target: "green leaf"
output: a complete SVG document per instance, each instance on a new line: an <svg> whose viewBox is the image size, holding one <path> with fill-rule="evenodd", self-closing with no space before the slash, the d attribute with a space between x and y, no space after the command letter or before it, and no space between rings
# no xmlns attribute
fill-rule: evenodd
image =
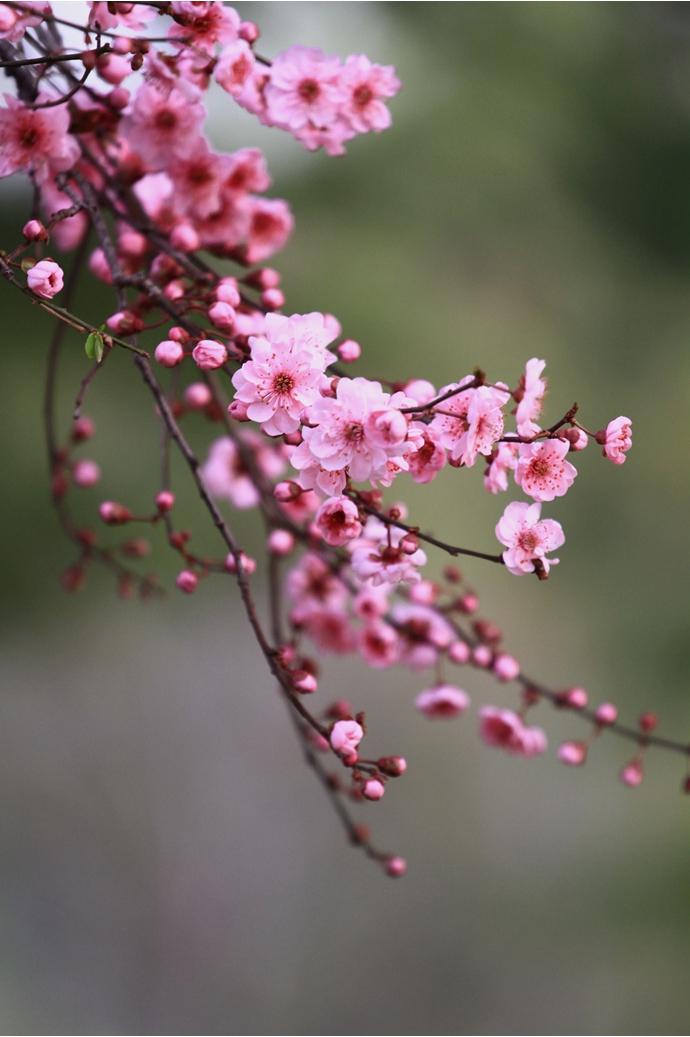
<svg viewBox="0 0 690 1037"><path fill-rule="evenodd" d="M87 357L100 363L102 359L104 351L104 343L102 330L92 331L88 336L85 343L85 352Z"/></svg>

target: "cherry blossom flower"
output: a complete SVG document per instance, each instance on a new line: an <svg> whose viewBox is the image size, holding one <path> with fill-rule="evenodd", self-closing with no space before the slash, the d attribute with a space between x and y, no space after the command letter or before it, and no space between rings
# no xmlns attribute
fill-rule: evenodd
<svg viewBox="0 0 690 1037"><path fill-rule="evenodd" d="M175 189L175 199L179 206L179 211L191 213L204 218L217 211L221 206L222 175L226 172L219 156L211 150L204 138L200 137L197 141L193 150L173 158L169 172Z"/></svg>
<svg viewBox="0 0 690 1037"><path fill-rule="evenodd" d="M399 660L399 639L395 630L390 624L379 619L373 619L365 624L358 633L357 642L360 653L369 665L376 669L382 669L393 665Z"/></svg>
<svg viewBox="0 0 690 1037"><path fill-rule="evenodd" d="M547 745L546 737L542 729L535 727L527 727L519 715L510 710L489 706L480 708L480 719L479 732L482 739L487 745L500 748L511 754L529 757L541 754L546 751Z"/></svg>
<svg viewBox="0 0 690 1037"><path fill-rule="evenodd" d="M390 611L400 640L400 660L402 664L413 669L424 669L434 666L441 652L446 650L455 639L454 631L440 613L431 607L409 603L396 603Z"/></svg>
<svg viewBox="0 0 690 1037"><path fill-rule="evenodd" d="M326 348L331 340L322 313L286 316L271 314L265 317L263 335L250 337L251 357L232 377L236 392L235 399L247 404L247 413L249 418L260 423L267 434L274 435L293 432L298 429L305 409L318 400L323 372L335 358Z"/></svg>
<svg viewBox="0 0 690 1037"><path fill-rule="evenodd" d="M439 435L441 444L448 450L451 459L467 466L474 465L478 453L488 455L503 432L504 422L502 408L509 399L509 392L486 386L469 388L448 399L435 411L432 426ZM440 396L452 389L470 385L474 376L466 376L457 383L445 386L440 391Z"/></svg>
<svg viewBox="0 0 690 1037"><path fill-rule="evenodd" d="M253 198L246 216L248 221L246 235L247 239L246 256L247 262L251 264L262 262L273 255L283 247L290 236L294 227L294 220L288 204L281 199L271 199Z"/></svg>
<svg viewBox="0 0 690 1037"><path fill-rule="evenodd" d="M209 339L202 339L197 343L192 352L192 356L194 361L199 368L203 370L214 370L223 366L227 359L227 352L226 348L222 343Z"/></svg>
<svg viewBox="0 0 690 1037"><path fill-rule="evenodd" d="M215 68L214 76L216 80L224 90L233 96L239 96L243 91L255 68L255 60L253 52L245 40L238 39L225 47L221 53Z"/></svg>
<svg viewBox="0 0 690 1037"><path fill-rule="evenodd" d="M427 560L425 552L419 548L411 553L406 552L402 543L406 535L405 531L385 524L372 517L367 522L362 536L350 545L352 569L362 581L376 586L386 583L416 583L422 578L418 570Z"/></svg>
<svg viewBox="0 0 690 1037"><path fill-rule="evenodd" d="M295 566L288 573L286 584L287 595L293 606L292 615L296 621L300 622L312 612L333 609L343 609L348 597L347 589L321 557L313 552L306 552Z"/></svg>
<svg viewBox="0 0 690 1037"><path fill-rule="evenodd" d="M518 575L535 571L535 562L539 563L547 575L551 564L558 564L558 559L550 559L546 557L548 552L555 550L566 541L560 523L551 519L540 520L541 507L540 503L511 502L506 508L496 527L496 536L507 549L502 556L505 564L509 572Z"/></svg>
<svg viewBox="0 0 690 1037"><path fill-rule="evenodd" d="M145 82L137 91L131 108L122 121L121 128L123 134L135 152L154 170L167 166L174 157L183 157L194 152L198 146L199 129L204 117L204 107L197 101L193 101L180 90L174 89L165 94Z"/></svg>
<svg viewBox="0 0 690 1037"><path fill-rule="evenodd" d="M610 421L602 433L597 433L596 440L603 446L602 455L617 465L623 464L626 459L626 454L632 446L632 424L629 418L622 416Z"/></svg>
<svg viewBox="0 0 690 1037"><path fill-rule="evenodd" d="M269 123L293 131L298 131L310 123L317 128L327 126L334 121L345 96L339 80L341 67L339 59L327 56L318 48L294 46L277 55L272 64L269 79L264 90L266 105L266 118Z"/></svg>
<svg viewBox="0 0 690 1037"><path fill-rule="evenodd" d="M171 38L191 39L194 48L208 51L212 55L215 43L228 44L237 39L240 22L240 16L234 8L213 0L206 2L195 0L195 2L173 2L169 5L176 24L170 27L169 34Z"/></svg>
<svg viewBox="0 0 690 1037"><path fill-rule="evenodd" d="M63 288L64 276L62 269L57 263L48 259L38 261L27 273L27 283L32 292L46 299L51 299Z"/></svg>
<svg viewBox="0 0 690 1037"><path fill-rule="evenodd" d="M12 43L18 42L23 36L27 28L32 28L40 24L44 17L51 13L51 4L42 0L24 0L20 9L12 7L8 4L0 4L0 37ZM36 13L30 13L33 9Z"/></svg>
<svg viewBox="0 0 690 1037"><path fill-rule="evenodd" d="M329 497L320 507L315 517L315 523L324 540L332 546L341 546L359 537L362 531L362 524L359 518L359 511L356 504L347 496Z"/></svg>
<svg viewBox="0 0 690 1037"><path fill-rule="evenodd" d="M79 148L75 139L69 134L70 116L67 106L59 106L48 109L32 109L10 95L5 95L6 107L0 109L0 177L8 176L20 170L35 172L41 181L52 173L69 170L79 158ZM52 94L42 92L37 99L38 104L52 100Z"/></svg>
<svg viewBox="0 0 690 1037"><path fill-rule="evenodd" d="M408 401L403 393L388 394L383 392L380 383L359 377L354 379L342 378L338 381L335 397L322 397L309 410L309 427L303 428L303 442L292 455L291 462L299 471L311 470L312 479L314 468L333 473L334 493L341 492L345 485L347 473L355 481L384 481L388 474L387 466L390 459L400 468L407 469L404 458L405 442L395 438L385 446L385 438L369 419L380 412L406 405ZM322 481L317 475L316 482L322 488Z"/></svg>
<svg viewBox="0 0 690 1037"><path fill-rule="evenodd" d="M559 439L550 439L545 441L521 445L519 449L519 458L515 473L515 481L529 496L538 501L551 501L558 497L565 495L577 476L577 469L565 459L569 449L569 442Z"/></svg>
<svg viewBox="0 0 690 1037"><path fill-rule="evenodd" d="M239 509L255 508L259 501L259 492L249 470L243 462L240 451L234 441L228 437L220 437L212 443L206 460L199 471L210 494L219 499L226 499ZM249 429L243 429L240 438L247 448L251 450L253 459L263 474L270 479L278 477L284 469L284 462L265 440Z"/></svg>
<svg viewBox="0 0 690 1037"><path fill-rule="evenodd" d="M544 360L533 358L526 362L524 373L521 378L518 393L519 401L515 412L518 435L528 437L539 431L539 426L535 420L541 416L542 406L547 387L547 381L541 377L546 364Z"/></svg>
<svg viewBox="0 0 690 1037"><path fill-rule="evenodd" d="M364 735L364 731L361 725L353 720L339 720L334 725L330 734L330 743L335 752L341 755L348 755L353 752L356 751Z"/></svg>
<svg viewBox="0 0 690 1037"><path fill-rule="evenodd" d="M518 448L516 444L506 443L500 443L490 456L490 461L484 475L484 485L487 490L494 494L507 491L508 487L508 474L516 468L518 457Z"/></svg>
<svg viewBox="0 0 690 1037"><path fill-rule="evenodd" d="M466 691L449 684L440 684L432 688L427 689L418 694L415 700L415 706L417 710L432 718L450 718L462 714L469 708L470 699Z"/></svg>
<svg viewBox="0 0 690 1037"><path fill-rule="evenodd" d="M418 422L413 422L410 426L410 437L414 444L414 448L406 456L409 473L415 482L425 484L433 480L445 465L447 460L446 452L441 442L441 437L439 432L431 426ZM407 387L406 393L410 392ZM413 439L415 435L419 437Z"/></svg>
<svg viewBox="0 0 690 1037"><path fill-rule="evenodd" d="M101 0L89 0L90 13L89 18L89 25L99 27L104 30L110 30L121 25L134 30L143 29L156 15L155 8L145 3L125 3L101 2Z"/></svg>
<svg viewBox="0 0 690 1037"><path fill-rule="evenodd" d="M394 96L400 88L400 83L392 66L384 66L373 64L365 55L352 55L346 60L340 79L340 86L346 97L339 110L357 132L365 133L371 130L379 132L389 127L391 123L391 115L383 100Z"/></svg>
<svg viewBox="0 0 690 1037"><path fill-rule="evenodd" d="M298 623L321 650L338 654L345 654L353 651L356 644L355 633L347 613L342 608L314 609L306 612Z"/></svg>

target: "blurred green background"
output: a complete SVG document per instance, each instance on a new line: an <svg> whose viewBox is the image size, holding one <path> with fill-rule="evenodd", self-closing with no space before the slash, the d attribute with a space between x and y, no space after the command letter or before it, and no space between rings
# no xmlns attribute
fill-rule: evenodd
<svg viewBox="0 0 690 1037"><path fill-rule="evenodd" d="M424 677L399 671L375 674L352 662L326 664L322 695L354 694L370 718L372 749L404 752L411 768L381 804L361 810L382 844L409 857L409 876L394 884L345 844L326 801L305 766L234 598L223 581L208 581L191 600L172 594L159 604L122 603L100 574L81 595L64 597L57 578L72 557L49 507L40 406L49 321L2 285L4 437L2 696L0 700L0 1025L6 1033L184 1033L687 1034L690 924L688 800L679 793L682 759L651 753L644 785L633 793L615 779L629 747L610 736L597 743L587 768L569 772L553 758L516 761L479 746L473 716L436 726L416 716L410 704ZM365 349L359 372L375 377L423 376L443 384L477 365L513 383L529 356L548 359L551 421L577 399L585 422L597 427L622 412L634 420L635 449L621 470L600 462L594 447L579 457L580 476L566 501L547 506L569 538L552 581L542 585L469 561L463 569L528 670L554 684L583 683L595 699L614 698L627 718L653 706L669 736L688 738L688 411L690 379L690 8L683 4L262 3L239 6L262 25L266 54L297 41L396 64L403 82L390 133L356 140L343 160L303 153L295 142L215 98L209 131L217 147L265 146L274 172L273 192L293 203L298 230L279 264L292 311L331 310ZM155 418L129 361L116 355L89 399L99 430L91 452L105 465L102 493L81 493L85 522L105 495L146 509L157 448ZM429 489L398 484L418 521L451 540L493 551L493 526L506 501L481 491L481 473L449 470ZM16 242L26 199L14 179L1 184L3 243ZM72 336L60 392L65 427L85 361L79 337ZM460 677L475 701L512 704L517 693L472 672ZM583 728L544 706L536 712L554 745ZM76 310L96 321L113 308L105 293L88 285ZM249 549L260 547L247 516L239 524ZM170 583L176 569L161 548L157 562ZM191 495L179 512L191 523L199 516Z"/></svg>

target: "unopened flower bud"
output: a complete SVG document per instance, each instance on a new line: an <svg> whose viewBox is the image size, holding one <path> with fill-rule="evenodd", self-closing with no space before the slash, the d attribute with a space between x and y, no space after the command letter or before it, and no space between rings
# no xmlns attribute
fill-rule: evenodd
<svg viewBox="0 0 690 1037"><path fill-rule="evenodd" d="M42 222L36 219L31 219L23 226L22 233L25 239L30 242L48 241L48 233Z"/></svg>
<svg viewBox="0 0 690 1037"><path fill-rule="evenodd" d="M81 459L75 463L72 472L74 483L81 488L89 488L97 484L101 476L101 470L99 466L95 461L87 459Z"/></svg>
<svg viewBox="0 0 690 1037"><path fill-rule="evenodd" d="M184 358L184 350L182 345L178 342L169 339L161 342L156 346L154 353L155 360L164 367L171 368L176 366L182 362Z"/></svg>
<svg viewBox="0 0 690 1037"><path fill-rule="evenodd" d="M99 507L99 514L103 522L109 525L121 525L127 523L132 517L131 511L123 505L113 501L103 501Z"/></svg>
<svg viewBox="0 0 690 1037"><path fill-rule="evenodd" d="M277 288L270 288L261 293L261 300L264 306L270 310L277 310L283 307L285 303L285 296L281 289Z"/></svg>
<svg viewBox="0 0 690 1037"><path fill-rule="evenodd" d="M232 329L236 319L236 311L229 303L221 301L216 301L209 309L209 318L214 325L216 327L222 331L229 331Z"/></svg>
<svg viewBox="0 0 690 1037"><path fill-rule="evenodd" d="M184 404L191 410L203 410L212 402L212 395L210 390L204 383L196 382L187 386L184 392Z"/></svg>
<svg viewBox="0 0 690 1037"><path fill-rule="evenodd" d="M403 857L397 856L389 857L385 864L385 870L387 875L394 878L405 876L407 869L407 862Z"/></svg>
<svg viewBox="0 0 690 1037"><path fill-rule="evenodd" d="M579 741L566 741L559 746L558 753L558 757L560 761L568 766L580 766L585 763L587 755L587 747L586 743Z"/></svg>
<svg viewBox="0 0 690 1037"><path fill-rule="evenodd" d="M305 670L297 670L292 675L292 682L295 688L301 692L308 694L316 692L318 685L315 676L311 673Z"/></svg>
<svg viewBox="0 0 690 1037"><path fill-rule="evenodd" d="M188 223L183 222L176 225L171 232L170 239L172 246L180 251L185 253L192 252L199 248L200 244L200 239L198 234L194 227Z"/></svg>
<svg viewBox="0 0 690 1037"><path fill-rule="evenodd" d="M645 733L650 733L654 731L658 724L658 717L656 714L649 712L644 712L639 718L639 726L641 731Z"/></svg>
<svg viewBox="0 0 690 1037"><path fill-rule="evenodd" d="M398 756L381 757L377 762L377 766L381 772L391 777L398 777L405 773L407 769L407 763L404 757Z"/></svg>
<svg viewBox="0 0 690 1037"><path fill-rule="evenodd" d="M75 442L82 442L91 438L95 432L95 424L92 419L86 416L81 416L75 420L72 426L72 440Z"/></svg>
<svg viewBox="0 0 690 1037"><path fill-rule="evenodd" d="M175 502L175 496L170 490L163 490L158 493L156 497L156 505L159 512L166 513L171 511Z"/></svg>
<svg viewBox="0 0 690 1037"><path fill-rule="evenodd" d="M361 355L361 347L359 343L351 339L346 339L337 346L337 354L340 360L345 363L352 363L357 361Z"/></svg>
<svg viewBox="0 0 690 1037"><path fill-rule="evenodd" d="M294 548L295 544L295 538L293 534L287 530L281 529L275 529L269 535L267 545L270 552L275 555L281 557L289 555Z"/></svg>
<svg viewBox="0 0 690 1037"><path fill-rule="evenodd" d="M610 726L616 723L618 715L618 709L613 703L603 703L597 707L595 714L596 721L599 726Z"/></svg>
<svg viewBox="0 0 690 1037"><path fill-rule="evenodd" d="M643 766L641 760L635 758L621 769L619 777L623 784L629 787L637 787L642 783L643 777Z"/></svg>
<svg viewBox="0 0 690 1037"><path fill-rule="evenodd" d="M199 368L203 370L214 370L222 366L227 361L227 352L225 346L221 343L208 339L202 339L197 343L192 352L192 357Z"/></svg>
<svg viewBox="0 0 690 1037"><path fill-rule="evenodd" d="M176 577L176 585L178 589L187 594L191 594L196 590L198 583L198 578L196 574L190 570L181 570Z"/></svg>
<svg viewBox="0 0 690 1037"><path fill-rule="evenodd" d="M378 801L385 795L385 786L379 779L373 778L369 778L364 784L362 788L362 795L367 799L373 801Z"/></svg>
<svg viewBox="0 0 690 1037"><path fill-rule="evenodd" d="M296 499L304 492L300 486L292 480L278 482L274 488L273 494L276 500L282 503L286 503Z"/></svg>

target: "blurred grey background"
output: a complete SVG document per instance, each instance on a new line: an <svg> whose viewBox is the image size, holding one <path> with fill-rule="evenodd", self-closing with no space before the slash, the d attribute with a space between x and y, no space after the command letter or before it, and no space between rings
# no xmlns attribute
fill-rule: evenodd
<svg viewBox="0 0 690 1037"><path fill-rule="evenodd" d="M229 585L209 580L194 597L144 605L118 601L106 576L96 574L81 595L63 596L57 578L73 556L48 505L40 405L49 321L2 286L4 447L2 693L0 700L0 1026L5 1033L183 1033L684 1034L690 1023L688 799L681 797L682 759L655 753L639 791L624 789L615 779L628 745L604 736L581 771L567 771L553 757L515 761L478 745L475 714L443 725L425 722L410 707L424 677L396 671L378 674L350 662L326 664L323 697L353 693L370 718L372 750L404 752L411 768L380 804L361 809L382 844L409 857L408 878L393 883L345 844L328 805L303 761ZM542 586L469 561L464 571L528 670L557 686L582 682L596 700L612 697L631 720L643 706L659 709L664 732L683 740L689 733L687 602L690 202L690 9L684 4L262 3L239 6L262 26L266 54L298 41L395 64L403 81L391 132L354 141L345 160L303 153L295 142L216 99L210 131L217 147L258 144L269 151L276 194L291 199L298 224L293 242L280 260L291 310L330 309L366 348L359 372L375 377L426 376L441 384L480 363L492 376L514 381L529 356L545 356L552 384L547 413L553 421L576 399L594 427L623 412L634 419L635 448L623 469L600 463L593 447L580 457L580 477L566 501L549 506L569 537L552 580ZM157 441L147 399L127 358L115 355L86 408L99 425L92 452L104 465L102 491L81 494L81 515L90 522L103 495L147 508ZM506 501L482 493L480 472L449 471L430 488L403 488L417 518L451 540L493 551L493 526ZM61 392L64 426L86 361L78 335L70 339ZM1 184L3 243L16 242L24 197L14 179ZM473 673L460 677L475 702L511 703L517 694ZM584 728L543 706L536 713L555 745ZM96 321L112 308L106 293L88 286L77 310ZM170 585L176 568L161 547L156 560ZM249 548L259 546L246 515L238 525ZM191 495L179 505L186 522L199 516Z"/></svg>

